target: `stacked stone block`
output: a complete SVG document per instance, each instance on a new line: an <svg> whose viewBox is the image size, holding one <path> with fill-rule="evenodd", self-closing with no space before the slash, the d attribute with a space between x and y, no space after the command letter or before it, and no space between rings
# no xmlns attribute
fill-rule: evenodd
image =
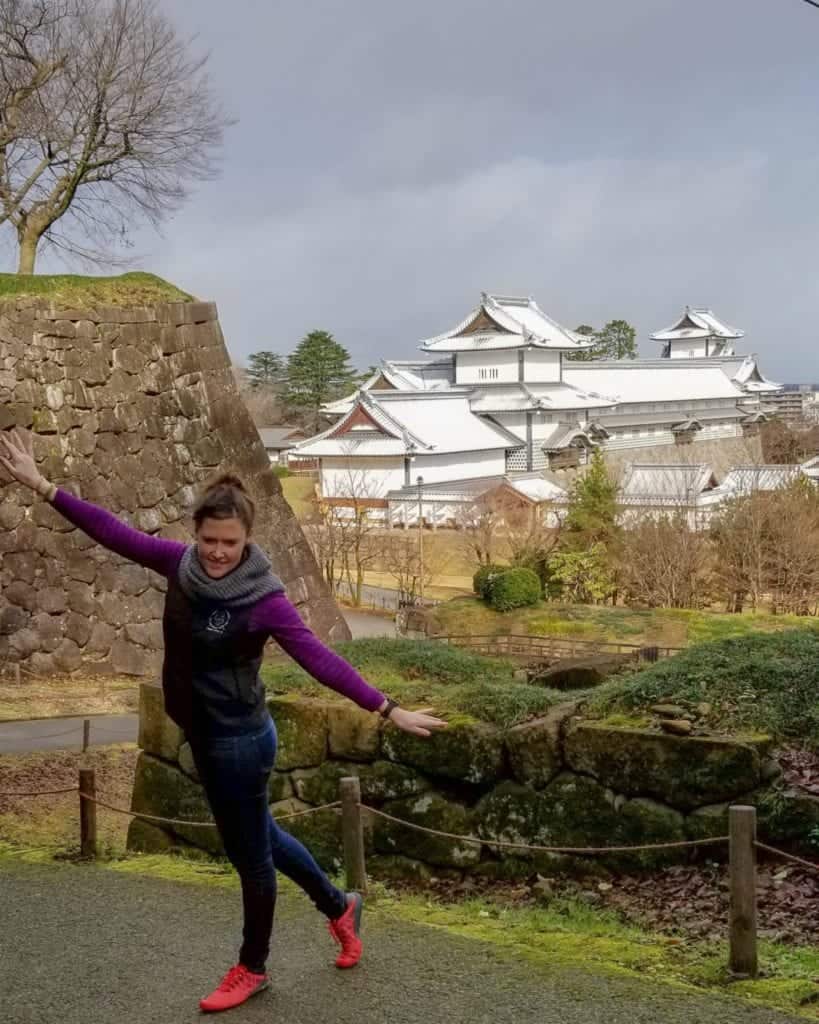
<svg viewBox="0 0 819 1024"><path fill-rule="evenodd" d="M819 799L783 789L767 738L682 737L582 720L570 701L541 718L507 730L463 719L427 739L411 736L354 707L311 699L272 697L267 702L279 732L279 752L269 794L272 812L283 815L338 801L340 778L358 776L364 802L397 818L455 835L476 837L480 843L429 835L374 816L365 817L368 870L374 875L527 877L536 871L630 869L686 861L691 850L675 849L593 857L564 856L502 847L497 842L543 846L595 847L660 843L727 835L729 803L750 801L759 807L762 833L773 840L806 841L819 822ZM189 821L210 819L184 737L164 715L160 689L143 683L141 694L141 747L132 810ZM342 861L339 812L331 808L282 824L309 844L323 867L336 870ZM212 852L219 849L214 830L148 825L136 818L128 835L131 848L150 850L192 845Z"/></svg>
<svg viewBox="0 0 819 1024"><path fill-rule="evenodd" d="M238 394L214 304L198 302L171 303L142 308L99 307L91 310L58 309L35 298L0 303L0 430L18 427L33 431L36 456L46 477L88 500L102 505L142 531L181 540L191 540L189 512L199 485L218 472L230 469L245 479L259 510L256 539L269 553L292 598L312 626L325 638L344 639L349 635L296 520L285 501L256 430ZM0 668L7 673L17 665L35 674L82 671L152 675L159 667L164 580L101 549L37 497L16 484L0 481Z"/></svg>

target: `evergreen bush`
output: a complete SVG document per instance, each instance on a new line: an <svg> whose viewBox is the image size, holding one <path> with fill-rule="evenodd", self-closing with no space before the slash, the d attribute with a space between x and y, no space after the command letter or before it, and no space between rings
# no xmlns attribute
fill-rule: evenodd
<svg viewBox="0 0 819 1024"><path fill-rule="evenodd" d="M541 596L541 582L537 574L532 569L524 568L513 568L504 571L496 576L492 577L491 588L487 599L492 608L498 611L507 611L517 608L537 604Z"/></svg>

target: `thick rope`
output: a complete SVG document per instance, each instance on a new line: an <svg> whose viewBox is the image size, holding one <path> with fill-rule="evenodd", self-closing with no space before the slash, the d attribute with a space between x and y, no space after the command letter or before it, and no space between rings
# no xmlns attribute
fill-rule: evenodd
<svg viewBox="0 0 819 1024"><path fill-rule="evenodd" d="M611 853L694 847L728 842L729 836L714 837L705 839L630 846L586 847L568 847L546 846L507 842L488 838L460 835L433 829L397 818L363 804L357 804L361 809L385 819L418 831L437 836L487 846L529 850L540 852L571 854L588 854Z"/></svg>
<svg viewBox="0 0 819 1024"><path fill-rule="evenodd" d="M96 797L80 792L81 798L117 813L136 818L168 824L181 825L191 827L207 827L212 828L216 827L215 822L199 822L180 819L172 819L119 808ZM339 807L340 801L331 803L281 816L274 816L275 821L284 821Z"/></svg>
<svg viewBox="0 0 819 1024"><path fill-rule="evenodd" d="M753 842L757 848L772 854L791 861L814 871L819 872L819 864L809 861L805 859L757 841Z"/></svg>

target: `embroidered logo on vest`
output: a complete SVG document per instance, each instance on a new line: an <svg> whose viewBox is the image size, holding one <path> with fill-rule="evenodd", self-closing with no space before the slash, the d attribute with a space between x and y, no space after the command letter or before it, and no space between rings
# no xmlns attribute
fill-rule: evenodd
<svg viewBox="0 0 819 1024"><path fill-rule="evenodd" d="M227 609L216 609L210 615L207 624L207 630L218 633L223 633L229 624L231 618L230 613Z"/></svg>

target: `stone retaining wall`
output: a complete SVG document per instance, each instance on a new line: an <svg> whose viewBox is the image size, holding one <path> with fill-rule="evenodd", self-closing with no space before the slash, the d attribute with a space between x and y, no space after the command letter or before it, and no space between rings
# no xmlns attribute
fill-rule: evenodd
<svg viewBox="0 0 819 1024"><path fill-rule="evenodd" d="M258 505L257 541L268 551L293 600L320 635L337 641L350 635L323 580L296 519L284 499L259 436L236 389L214 304L201 302L173 303L133 309L61 310L34 298L0 303L0 430L16 426L33 430L36 455L46 476L148 533L190 541L188 514L199 483L227 468L242 475ZM155 676L159 664L164 580L109 553L72 527L48 505L19 486L0 482L0 669L18 664L37 674L78 670Z"/></svg>
<svg viewBox="0 0 819 1024"><path fill-rule="evenodd" d="M347 774L360 777L363 801L394 816L446 832L482 838L482 845L429 836L372 816L367 822L368 869L375 876L479 873L495 877L526 876L537 870L647 867L686 860L690 851L677 850L589 859L505 850L491 840L539 845L598 846L664 842L726 834L729 802L753 802L760 810L760 831L773 840L804 841L819 822L819 799L785 791L767 739L689 738L589 722L575 717L576 705L567 701L542 718L508 730L458 719L428 740L412 737L347 704L277 697L267 701L279 732L279 753L269 792L273 813L286 814L338 800L338 781ZM184 736L164 715L160 688L144 683L141 690L140 756L131 810L173 818L211 820ZM285 827L308 843L323 867L338 868L341 856L339 812L331 809L285 823ZM175 827L167 831L135 819L128 837L132 849L154 850L189 844L220 853L216 830Z"/></svg>

